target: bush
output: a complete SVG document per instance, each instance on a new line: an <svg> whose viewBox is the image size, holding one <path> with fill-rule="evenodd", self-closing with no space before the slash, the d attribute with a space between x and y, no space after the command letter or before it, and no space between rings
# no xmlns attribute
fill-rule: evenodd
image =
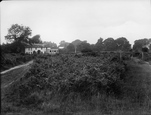
<svg viewBox="0 0 151 115"><path fill-rule="evenodd" d="M10 68L15 66L29 61L33 59L35 57L33 55L23 54L18 54L12 53L8 54L2 53L1 60L1 71L3 71Z"/></svg>
<svg viewBox="0 0 151 115"><path fill-rule="evenodd" d="M39 55L35 58L34 62L29 70L26 74L24 78L12 85L11 88L6 91L5 98L11 102L15 103L16 105L28 107L32 107L36 108L39 107L45 111L70 111L75 110L75 106L81 108L86 105L90 106L88 110L92 110L99 105L101 111L105 110L107 111L110 109L118 107L119 108L125 104L130 108L134 106L129 104L131 103L124 98L128 98L135 99L136 101L144 99L143 90L138 89L128 84L132 79L132 74L126 72L129 70L129 66L127 66L126 61L120 59L119 54L113 53L103 53L96 57L90 56L82 56L78 58L74 55L69 54L67 55L49 56L51 55ZM133 68L130 69L133 70Z"/></svg>
<svg viewBox="0 0 151 115"><path fill-rule="evenodd" d="M55 97L55 96L62 100L63 101L67 100L70 95L70 99L72 93L77 94L82 98L80 99L89 99L94 95L100 94L104 92L109 95L111 94L116 95L120 95L120 89L122 81L121 76L125 71L125 67L124 63L117 60L113 60L114 56L107 57L109 58L104 58L100 59L101 57L86 57L76 58L73 56L54 56L40 55L35 59L34 63L28 73L25 75L24 82L20 82L20 85L18 85L12 89L11 90L12 94L10 95L20 95L20 97L13 97L20 100L20 101L16 102L23 105L33 104L37 104L41 102L36 92L38 92L40 96L41 94L41 90L42 92L46 90L51 93L50 98ZM30 100L34 99L38 101L33 102ZM10 97L6 96L9 98L12 98L12 96ZM14 92L17 91L16 93ZM74 99L74 94L73 97Z"/></svg>

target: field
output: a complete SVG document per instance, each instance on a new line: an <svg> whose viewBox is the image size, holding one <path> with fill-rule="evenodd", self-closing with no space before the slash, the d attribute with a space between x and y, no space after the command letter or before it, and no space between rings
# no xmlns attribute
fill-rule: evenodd
<svg viewBox="0 0 151 115"><path fill-rule="evenodd" d="M30 68L21 68L17 70L13 70L11 78L17 78L14 76L22 76L11 85L5 89L4 84L8 84L6 79L2 79L2 83L1 87L3 92L1 97L2 103L2 113L16 115L16 114L23 115L29 114L30 115L34 114L39 115L49 115L47 114L56 115L107 115L105 114L114 115L149 115L151 107L151 69L150 65L135 59L131 60L128 56L125 56L120 59L119 54L113 53L105 53L98 56L64 55L51 56L47 55L39 55L34 61ZM22 75L18 75L16 71L24 71ZM9 74L6 74L5 77L9 76Z"/></svg>

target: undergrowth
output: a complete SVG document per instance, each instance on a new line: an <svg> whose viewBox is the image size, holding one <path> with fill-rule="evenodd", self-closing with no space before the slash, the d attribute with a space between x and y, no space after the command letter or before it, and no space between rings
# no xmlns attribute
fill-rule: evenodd
<svg viewBox="0 0 151 115"><path fill-rule="evenodd" d="M15 66L20 65L18 64L22 64L26 62L31 61L34 57L34 55L22 54L8 53L10 54L6 53L1 53L1 60L0 71L3 71Z"/></svg>
<svg viewBox="0 0 151 115"><path fill-rule="evenodd" d="M46 113L59 113L57 114L77 113L81 111L97 111L101 113L112 114L118 111L128 111L133 109L137 109L142 107L146 107L145 102L144 90L141 85L139 87L140 78L137 82L137 78L136 74L132 74L132 70L136 69L129 60L122 61L117 54L112 55L107 54L103 56L92 57L94 56L88 56L76 57L72 55L63 55L55 56L41 55L36 58L31 68L25 76L16 83L11 86L5 93L5 99L8 103L12 103L16 107L18 106L28 108L34 108L42 111ZM129 81L132 79L133 83ZM134 85L135 82L138 85Z"/></svg>

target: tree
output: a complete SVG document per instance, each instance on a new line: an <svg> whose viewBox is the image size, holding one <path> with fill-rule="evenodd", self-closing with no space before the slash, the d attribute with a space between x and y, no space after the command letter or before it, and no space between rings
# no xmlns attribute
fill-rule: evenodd
<svg viewBox="0 0 151 115"><path fill-rule="evenodd" d="M77 46L81 44L82 42L82 41L78 39L72 42L73 46L74 44L75 54L77 51Z"/></svg>
<svg viewBox="0 0 151 115"><path fill-rule="evenodd" d="M75 51L75 47L74 46L71 42L67 47L66 50L67 48L67 52L74 52Z"/></svg>
<svg viewBox="0 0 151 115"><path fill-rule="evenodd" d="M101 51L103 50L103 38L100 37L95 45L94 50Z"/></svg>
<svg viewBox="0 0 151 115"><path fill-rule="evenodd" d="M30 41L30 43L42 43L42 41L40 37L40 35L36 35L32 37Z"/></svg>
<svg viewBox="0 0 151 115"><path fill-rule="evenodd" d="M105 48L102 48L106 51L115 51L116 49L116 43L114 39L112 38L108 38L103 41L103 47Z"/></svg>
<svg viewBox="0 0 151 115"><path fill-rule="evenodd" d="M29 38L30 40L29 36L31 36L32 32L31 34L31 29L29 27L21 26L23 25L14 24L8 29L8 33L5 37L6 40L10 42L22 42L29 43Z"/></svg>
<svg viewBox="0 0 151 115"><path fill-rule="evenodd" d="M144 54L149 52L149 51L151 47L151 39L148 39L145 45L142 46L142 60L144 60Z"/></svg>
<svg viewBox="0 0 151 115"><path fill-rule="evenodd" d="M151 37L149 40L150 46L149 44L149 49L151 52Z"/></svg>
<svg viewBox="0 0 151 115"><path fill-rule="evenodd" d="M43 43L45 47L53 48L57 48L57 44L50 41L48 42L44 41Z"/></svg>
<svg viewBox="0 0 151 115"><path fill-rule="evenodd" d="M85 42L80 43L77 47L77 48L79 51L86 50L91 50L91 48L90 44L84 41Z"/></svg>
<svg viewBox="0 0 151 115"><path fill-rule="evenodd" d="M62 47L66 48L69 44L69 43L63 40L59 43L59 47Z"/></svg>
<svg viewBox="0 0 151 115"><path fill-rule="evenodd" d="M31 29L29 27L21 26L23 25L14 24L8 29L8 33L5 37L6 40L12 44L10 44L8 45L11 51L11 52L15 53L19 53L24 52L24 46L28 44L26 43L30 43L30 39L29 36L31 36Z"/></svg>
<svg viewBox="0 0 151 115"><path fill-rule="evenodd" d="M147 45L147 43L148 45L150 41L146 38L137 40L134 41L133 50L137 51L141 51L143 46Z"/></svg>
<svg viewBox="0 0 151 115"><path fill-rule="evenodd" d="M91 50L95 51L96 50L95 45L96 44L90 44Z"/></svg>
<svg viewBox="0 0 151 115"><path fill-rule="evenodd" d="M146 47L143 47L142 50L142 52L148 52L150 50Z"/></svg>
<svg viewBox="0 0 151 115"><path fill-rule="evenodd" d="M116 50L127 51L129 51L131 49L131 45L128 40L124 37L119 37L121 38L117 38L115 41L116 45Z"/></svg>

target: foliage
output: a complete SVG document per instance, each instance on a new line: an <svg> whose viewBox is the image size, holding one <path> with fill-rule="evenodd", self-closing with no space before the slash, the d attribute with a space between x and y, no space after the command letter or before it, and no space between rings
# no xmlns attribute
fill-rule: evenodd
<svg viewBox="0 0 151 115"><path fill-rule="evenodd" d="M19 103L18 104L30 106L30 101L28 101L32 98L37 98L37 102L35 101L36 104L41 102L45 102L45 99L49 97L50 99L56 97L61 101L69 100L68 99L69 96L74 93L73 97L78 94L81 98L82 99L89 99L93 96L98 94L98 93L102 94L104 92L109 95L113 95L116 96L120 95L120 89L123 77L122 79L121 75L125 72L125 67L124 63L120 61L119 57L115 55L111 55L105 54L104 56L100 57L86 57L84 56L80 58L77 58L71 55L69 56L65 55L59 56L48 56L44 55L38 56L28 73L25 76L20 82L17 86L11 88L11 89L12 90L7 92L12 92L12 94L7 93L6 98L9 98L11 102L12 101L16 100L15 103ZM20 95L22 97L14 97L11 95ZM31 96L36 94L41 97L33 97ZM15 90L18 90L16 89L20 89L14 94ZM116 56L116 59L112 59L115 58ZM16 101L19 100L21 101ZM27 102L29 103L24 103Z"/></svg>
<svg viewBox="0 0 151 115"><path fill-rule="evenodd" d="M72 43L75 47L82 43L82 41L78 39L74 40Z"/></svg>
<svg viewBox="0 0 151 115"><path fill-rule="evenodd" d="M74 52L75 50L75 48L73 44L71 43L66 47L68 53L69 52Z"/></svg>
<svg viewBox="0 0 151 115"><path fill-rule="evenodd" d="M115 40L117 46L116 50L129 51L131 49L131 45L130 45L128 40L124 37L121 37Z"/></svg>
<svg viewBox="0 0 151 115"><path fill-rule="evenodd" d="M69 44L69 43L63 40L59 43L59 47L62 47L66 48Z"/></svg>
<svg viewBox="0 0 151 115"><path fill-rule="evenodd" d="M150 50L146 47L143 47L142 50L144 52L148 52Z"/></svg>
<svg viewBox="0 0 151 115"><path fill-rule="evenodd" d="M24 53L25 47L27 44L22 42L21 43L17 42L13 42L13 43L2 44L1 47L2 52L5 53Z"/></svg>
<svg viewBox="0 0 151 115"><path fill-rule="evenodd" d="M3 49L9 53L19 53L24 52L25 46L30 44L30 45L34 43L42 43L41 38L40 40L40 35L36 35L31 38L28 37L31 36L32 32L32 30L28 27L22 25L14 24L8 29L8 33L5 37L6 40L9 41L9 44L7 44L3 45L4 48ZM5 49L5 47L8 48L10 49Z"/></svg>
<svg viewBox="0 0 151 115"><path fill-rule="evenodd" d="M91 50L91 48L90 44L86 42L83 42L79 44L78 47L79 51L86 50Z"/></svg>
<svg viewBox="0 0 151 115"><path fill-rule="evenodd" d="M141 52L142 47L150 43L150 39L145 38L143 39L135 40L134 43L133 50L140 50Z"/></svg>
<svg viewBox="0 0 151 115"><path fill-rule="evenodd" d="M103 38L99 38L101 39L98 39L97 43L95 45L94 50L101 51L103 50Z"/></svg>
<svg viewBox="0 0 151 115"><path fill-rule="evenodd" d="M40 35L36 35L32 37L30 41L31 45L33 43L42 43L42 41L40 37Z"/></svg>
<svg viewBox="0 0 151 115"><path fill-rule="evenodd" d="M27 55L23 54L22 54L8 53L10 54L6 53L2 53L1 56L1 68L0 66L1 70L0 71L3 71L10 68L15 66L29 61L33 59L34 56L32 55L25 54Z"/></svg>
<svg viewBox="0 0 151 115"><path fill-rule="evenodd" d="M101 114L113 113L117 112L123 113L129 111L135 113L135 109L137 112L139 107L139 112L145 108L149 109L149 102L144 102L144 99L149 100L146 96L149 96L147 87L145 90L143 83L148 87L151 85L147 82L147 78L150 72L149 68L145 74L141 68L146 67L146 65L142 66L143 65L136 65L132 60L128 60L124 61L119 59L119 55L113 52L103 52L99 56L95 57L91 56L81 56L78 58L74 55L71 54L67 55L54 56L44 55L39 55L35 60L28 73L22 78L18 81L14 83L7 89L4 98L10 103L19 107L33 108L51 114L56 111L59 114L63 114L81 112L92 112L101 110ZM126 59L126 53L122 59ZM6 107L4 110L12 108L10 107ZM145 80L142 76L146 76ZM141 66L138 69L137 66ZM137 105L141 103L143 105Z"/></svg>
<svg viewBox="0 0 151 115"><path fill-rule="evenodd" d="M115 51L116 49L116 44L114 39L112 38L108 38L103 41L104 51Z"/></svg>
<svg viewBox="0 0 151 115"><path fill-rule="evenodd" d="M86 42L84 41L82 41L78 39L74 40L73 42L70 42L74 45L75 53L78 51L79 51L79 46L82 42Z"/></svg>
<svg viewBox="0 0 151 115"><path fill-rule="evenodd" d="M22 41L28 43L29 41L29 37L31 34L31 29L29 27L21 26L23 25L14 24L8 29L8 33L5 37L5 39L12 42L12 41L15 42L21 42Z"/></svg>
<svg viewBox="0 0 151 115"><path fill-rule="evenodd" d="M144 60L147 61L151 61L151 53L144 52Z"/></svg>
<svg viewBox="0 0 151 115"><path fill-rule="evenodd" d="M43 43L45 47L52 48L57 48L57 44L50 41L51 42L46 41L48 42L44 41Z"/></svg>

